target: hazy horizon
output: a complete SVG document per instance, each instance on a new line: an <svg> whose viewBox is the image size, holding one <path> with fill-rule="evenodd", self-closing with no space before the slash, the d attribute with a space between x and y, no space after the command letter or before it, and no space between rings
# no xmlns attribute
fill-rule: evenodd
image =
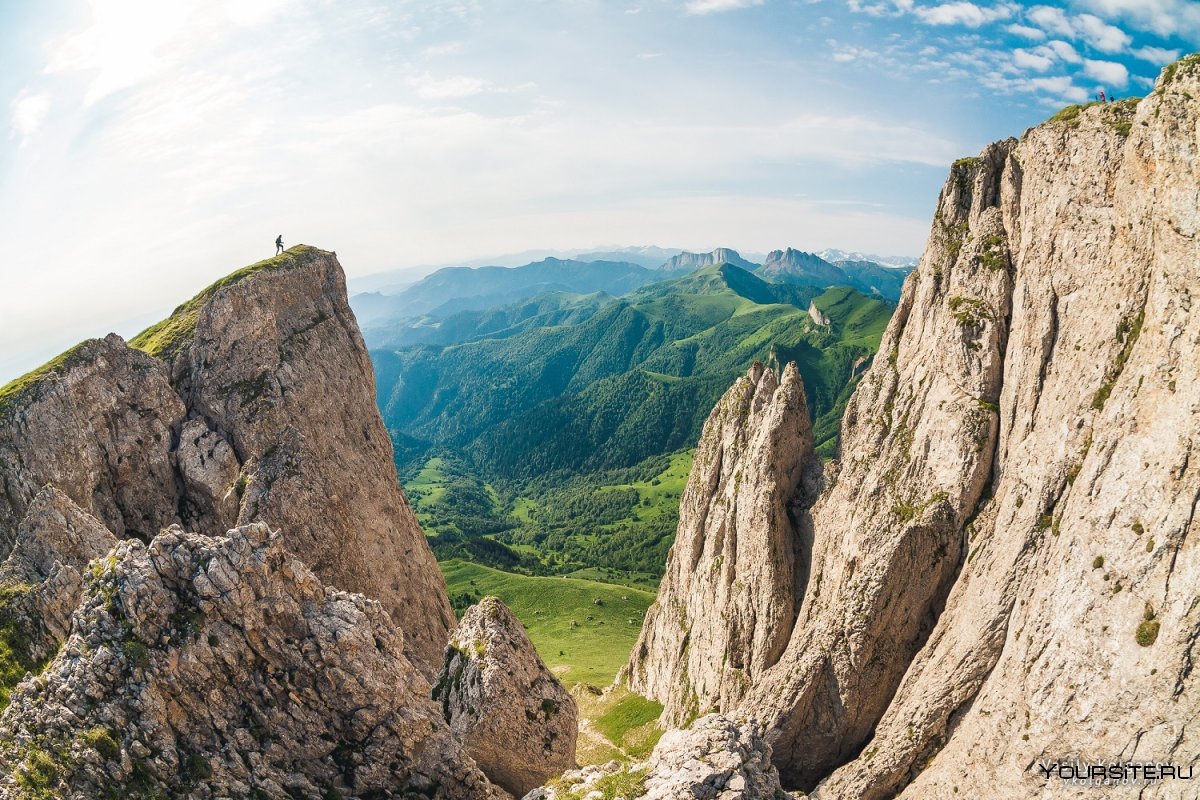
<svg viewBox="0 0 1200 800"><path fill-rule="evenodd" d="M656 242L700 252L720 245L759 253L785 246L915 255L922 249L936 195L950 162L1039 122L1067 103L1086 101L1102 89L1121 97L1146 93L1162 65L1199 46L1200 6L1181 0L1072 0L1056 3L883 0L686 0L613 4L590 1L514 5L493 1L323 4L314 0L155 3L142 0L61 0L36 4L0 3L0 86L8 134L0 143L0 230L9 249L0 273L0 383L38 365L77 341L111 331L131 335L219 276L271 254L275 236L337 250L350 277L415 266L452 264L529 250L608 249L612 242Z"/></svg>

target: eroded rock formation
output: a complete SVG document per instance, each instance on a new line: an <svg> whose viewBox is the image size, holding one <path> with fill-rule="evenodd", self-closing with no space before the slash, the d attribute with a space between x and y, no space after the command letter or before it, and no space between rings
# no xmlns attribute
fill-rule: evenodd
<svg viewBox="0 0 1200 800"><path fill-rule="evenodd" d="M435 674L453 620L440 573L397 480L390 442L376 406L373 375L367 352L347 302L343 272L333 253L302 246L223 278L127 345L117 335L87 342L0 391L0 544L5 554L30 501L49 482L120 537L146 540L173 523L214 536L237 524L264 521L285 531L288 547L328 583L378 599L404 630L409 654L429 678Z"/></svg>
<svg viewBox="0 0 1200 800"><path fill-rule="evenodd" d="M471 800L502 797L461 749L430 696L430 685L404 655L403 636L379 602L326 586L283 546L283 539L260 522L214 538L170 528L149 544L127 539L92 570L69 639L45 672L14 689L11 703L0 719L0 787L42 791L42 796L98 797L121 796L255 797L410 796Z"/></svg>
<svg viewBox="0 0 1200 800"><path fill-rule="evenodd" d="M771 763L771 750L764 740L762 727L753 721L720 715L709 715L699 719L687 730L673 730L665 733L646 762L631 764L613 762L567 773L551 784L529 792L522 800L581 800L588 797L617 797L659 800L779 800L792 797L781 789L777 772Z"/></svg>
<svg viewBox="0 0 1200 800"><path fill-rule="evenodd" d="M497 597L487 597L466 612L446 649L444 666L433 693L451 727L468 752L493 782L519 797L574 766L578 715L575 701L543 664L519 621Z"/></svg>
<svg viewBox="0 0 1200 800"><path fill-rule="evenodd" d="M680 507L680 521L659 596L649 611L626 674L631 689L665 703L664 721L675 726L708 711L732 708L758 676L779 659L787 645L808 572L801 543L811 534L803 498L811 495L821 467L813 452L811 430L802 381L794 364L789 364L781 377L758 363L726 392L706 421ZM807 496L802 487L806 476L809 484Z"/></svg>
<svg viewBox="0 0 1200 800"><path fill-rule="evenodd" d="M128 347L120 337L111 335L104 339L86 341L37 371L5 387L0 403L0 555L7 555L28 507L44 484L53 484L119 537L148 538L178 520L179 495L171 455L174 433L186 417L186 407L171 387L163 363Z"/></svg>
<svg viewBox="0 0 1200 800"><path fill-rule="evenodd" d="M91 560L107 555L118 542L112 533L93 517L80 509L62 491L47 485L33 498L17 531L16 540L8 557L0 566L0 626L13 631L8 644L21 652L13 655L31 667L45 661L55 653L68 634L72 613L80 601L83 583L82 574Z"/></svg>
<svg viewBox="0 0 1200 800"><path fill-rule="evenodd" d="M1193 666L1200 634L1200 564L1192 528L1199 495L1200 318L1192 313L1200 231L1200 58L1192 57L1167 69L1145 100L1076 109L955 165L942 191L926 253L905 289L878 353L846 410L839 461L827 469L826 486L811 510L812 542L792 537L809 569L801 600L776 589L780 602L795 609L783 655L753 679L738 708L763 722L784 782L824 798L1074 796L1078 789L1039 774L1036 763L1070 758L1196 765L1200 745L1189 729L1200 712ZM635 653L630 666L661 664L641 685L675 707L688 690L681 665L721 659L721 652L695 653L702 639L662 639L662 649ZM1132 797L1177 797L1181 786L1167 782L1126 787ZM756 574L748 563L732 606L758 597ZM690 587L677 571L668 571L659 602ZM788 531L778 528L775 548L786 549Z"/></svg>

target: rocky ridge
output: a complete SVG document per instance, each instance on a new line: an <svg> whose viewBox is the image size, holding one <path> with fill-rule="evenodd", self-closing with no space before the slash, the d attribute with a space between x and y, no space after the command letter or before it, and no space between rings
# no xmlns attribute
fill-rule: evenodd
<svg viewBox="0 0 1200 800"><path fill-rule="evenodd" d="M705 711L733 708L754 680L779 659L789 639L807 571L801 545L810 535L802 482L808 476L810 496L821 466L813 451L811 428L801 377L794 363L781 376L757 363L729 389L708 418L694 455L692 470L680 503L680 521L658 598L648 613L625 675L632 690L664 702L664 722L677 726Z"/></svg>
<svg viewBox="0 0 1200 800"><path fill-rule="evenodd" d="M775 282L790 280L822 286L848 284L848 279L844 272L815 254L789 248L785 250L774 250L769 253L763 263L756 271L759 276Z"/></svg>
<svg viewBox="0 0 1200 800"><path fill-rule="evenodd" d="M30 501L49 482L121 538L149 539L173 523L214 536L237 524L264 521L287 532L288 547L329 583L377 598L404 628L410 656L429 678L435 675L453 619L439 571L397 481L390 442L376 406L371 363L346 299L344 276L334 254L303 245L220 280L127 344L117 336L85 342L39 370L0 389L0 553L7 553Z"/></svg>
<svg viewBox="0 0 1200 800"><path fill-rule="evenodd" d="M748 270L754 270L757 265L742 258L737 251L729 248L719 248L707 253L694 253L686 251L674 256L663 264L660 269L667 272L686 271L693 271L707 266L718 265L727 263Z"/></svg>
<svg viewBox="0 0 1200 800"><path fill-rule="evenodd" d="M37 494L27 508L8 557L0 566L0 631L10 652L17 653L17 667L32 668L53 656L69 632L71 616L82 595L83 573L90 561L105 555L117 544L117 539L101 523L78 507L61 491L48 485Z"/></svg>
<svg viewBox="0 0 1200 800"><path fill-rule="evenodd" d="M145 796L313 798L418 795L433 798L503 798L458 744L430 697L430 686L404 654L403 635L378 602L326 586L283 546L283 538L260 523L236 528L222 538L186 533L176 526L157 535L148 546L135 539L120 542L110 556L93 562L69 638L47 670L17 687L0 721L0 794L86 798Z"/></svg>
<svg viewBox="0 0 1200 800"><path fill-rule="evenodd" d="M764 740L762 727L752 720L710 715L697 720L686 730L672 730L663 735L650 757L644 763L624 764L616 761L566 773L556 780L525 795L523 800L595 800L608 797L641 798L648 800L784 800L793 797L781 789L777 772L771 763L771 750Z"/></svg>
<svg viewBox="0 0 1200 800"><path fill-rule="evenodd" d="M575 765L578 712L573 698L543 664L517 617L496 597L487 597L467 610L445 650L445 664L433 691L433 699L441 704L447 721L464 747L493 782L519 797Z"/></svg>
<svg viewBox="0 0 1200 800"><path fill-rule="evenodd" d="M763 722L784 782L826 798L1080 796L1092 790L1039 774L1035 764L1067 759L1196 765L1200 751L1188 728L1200 713L1193 669L1200 634L1199 563L1191 531L1200 490L1197 464L1200 324L1192 309L1200 225L1200 106L1200 58L1190 57L1164 71L1153 94L1143 100L1067 110L1047 123L956 163L940 195L927 251L907 283L880 350L846 409L839 461L828 467L823 491L811 509L812 540L778 528L773 548L797 547L810 569L799 600L780 589L779 602L796 609L783 655L754 679L736 707ZM681 664L719 660L721 653L696 654L699 642L672 636L651 654L635 649L629 675L671 710L684 706L695 684L680 680ZM1178 797L1182 784L1165 780L1112 788L1113 797ZM754 567L742 578L736 604L758 597ZM659 602L689 588L677 573L667 573ZM787 465L768 460L758 465L763 483ZM634 675L639 664L657 665L643 681Z"/></svg>

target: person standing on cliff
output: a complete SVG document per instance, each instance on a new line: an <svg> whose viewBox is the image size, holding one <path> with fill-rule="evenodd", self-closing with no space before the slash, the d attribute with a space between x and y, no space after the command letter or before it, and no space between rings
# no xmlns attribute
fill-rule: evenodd
<svg viewBox="0 0 1200 800"><path fill-rule="evenodd" d="M283 253L284 249L282 236L281 234L276 237L275 243L277 249L276 255Z"/></svg>

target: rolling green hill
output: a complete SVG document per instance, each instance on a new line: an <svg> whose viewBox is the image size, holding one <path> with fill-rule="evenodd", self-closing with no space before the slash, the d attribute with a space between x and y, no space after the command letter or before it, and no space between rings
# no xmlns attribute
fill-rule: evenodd
<svg viewBox="0 0 1200 800"><path fill-rule="evenodd" d="M644 287L565 323L552 316L579 299L541 299L478 313L464 329L473 338L448 344L425 343L373 351L380 401L410 498L439 559L458 558L532 575L571 575L654 589L672 541L691 452L704 421L720 394L756 360L777 365L796 360L805 381L818 446L826 457L834 454L841 413L856 381L874 353L892 306L842 286L826 290L769 282L726 263ZM493 336L478 326L484 318L502 322ZM824 325L809 314L810 303L829 320Z"/></svg>
<svg viewBox="0 0 1200 800"><path fill-rule="evenodd" d="M640 631L645 612L655 597L649 592L576 578L558 577L531 577L509 573L457 559L441 563L451 598L458 613L488 594L498 596L526 626L527 632L546 665L568 686L581 682L599 686L608 686L627 659Z"/></svg>
<svg viewBox="0 0 1200 800"><path fill-rule="evenodd" d="M754 361L799 362L823 448L830 453L842 407L856 375L854 365L870 357L892 309L887 303L840 287L825 291L768 283L737 267L721 265L647 287L604 307L582 323L533 328L504 338L489 338L445 346L417 345L395 350L373 351L381 406L389 428L429 445L461 452L486 473L526 479L559 470L574 473L633 466L648 457L692 446L711 406L730 383ZM831 318L829 328L816 324L806 312L810 299Z"/></svg>

